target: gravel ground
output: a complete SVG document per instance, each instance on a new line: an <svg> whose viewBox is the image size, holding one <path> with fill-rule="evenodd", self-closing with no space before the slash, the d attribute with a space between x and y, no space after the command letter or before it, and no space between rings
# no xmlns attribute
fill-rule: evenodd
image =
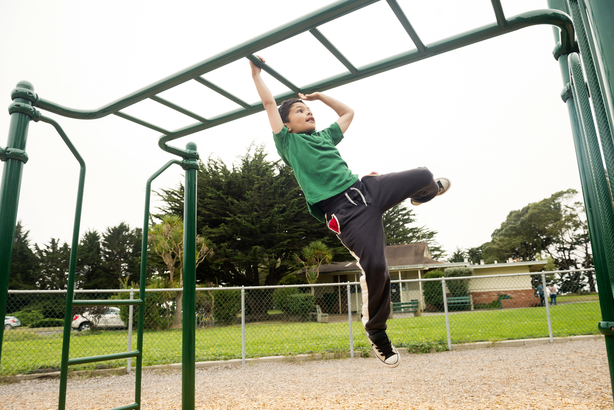
<svg viewBox="0 0 614 410"><path fill-rule="evenodd" d="M196 369L196 409L205 409L409 409L614 409L604 340L596 340L514 347L503 347L403 356L401 365L395 369L384 368L373 358L363 358L302 362L262 363L244 366L222 365L206 369ZM68 383L67 409L108 409L134 403L134 374L128 375L70 379ZM39 379L0 386L0 409L57 409L59 379ZM181 409L181 372L172 370L146 370L143 375L143 409Z"/></svg>

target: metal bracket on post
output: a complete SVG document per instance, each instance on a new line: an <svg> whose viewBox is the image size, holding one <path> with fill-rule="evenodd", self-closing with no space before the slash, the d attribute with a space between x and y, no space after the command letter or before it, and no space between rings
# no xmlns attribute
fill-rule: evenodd
<svg viewBox="0 0 614 410"><path fill-rule="evenodd" d="M0 147L0 161L5 161L9 159L13 159L21 161L25 164L29 160L28 156L24 150L13 148L9 148L3 149L5 148Z"/></svg>
<svg viewBox="0 0 614 410"><path fill-rule="evenodd" d="M570 50L559 41L553 50L553 55L556 61L563 55L567 55L573 52L579 53L579 49L577 41L574 40L572 48Z"/></svg>
<svg viewBox="0 0 614 410"><path fill-rule="evenodd" d="M605 336L614 336L614 322L604 321L600 321L598 324L598 328L599 332Z"/></svg>
<svg viewBox="0 0 614 410"><path fill-rule="evenodd" d="M567 83L561 92L561 98L565 104L570 98L573 98L573 88L570 83Z"/></svg>

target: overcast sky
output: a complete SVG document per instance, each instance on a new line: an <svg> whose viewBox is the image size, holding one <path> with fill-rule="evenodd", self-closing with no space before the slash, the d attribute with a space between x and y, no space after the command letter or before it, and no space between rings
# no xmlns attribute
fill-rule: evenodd
<svg viewBox="0 0 614 410"><path fill-rule="evenodd" d="M436 175L451 178L453 188L445 195L415 209L419 224L438 231L437 241L448 251L482 245L510 212L569 188L581 190L567 111L560 97L562 82L558 64L552 56L554 40L551 26L531 27L328 91L330 95L355 108L356 116L338 150L355 173L361 175L374 171L385 173L426 166ZM0 94L8 107L11 91L19 80L30 80L40 97L71 108L95 109L167 76L333 2L329 0L290 2L286 0L168 1L109 1L101 2L32 0L28 1L0 1ZM81 230L103 230L124 221L132 227L142 227L146 179L173 157L156 146L160 134L112 115L96 121L74 120L48 114L60 123L88 165ZM79 166L53 128L45 123L31 123L26 150L30 158L24 169L18 214L34 243L44 244L52 237L71 242ZM322 26L321 30L356 67L415 48L384 1ZM495 21L490 0L420 2L412 0L398 1L425 44ZM171 142L180 147L194 140L203 159L211 155L231 165L252 143L265 144L271 159L278 159L265 113L261 113ZM309 33L260 52L275 69L299 86L345 71ZM237 106L197 84L188 84L161 95L206 117L233 110ZM250 103L258 100L246 59L203 76ZM195 121L148 100L124 111L172 130ZM547 6L545 0L501 0L507 16ZM179 167L173 167L154 182L154 189L176 187L184 175ZM337 119L333 111L315 101L311 105L319 128L324 128ZM0 143L5 148L10 115L0 115L0 128L6 131ZM286 90L268 77L270 87L276 95Z"/></svg>

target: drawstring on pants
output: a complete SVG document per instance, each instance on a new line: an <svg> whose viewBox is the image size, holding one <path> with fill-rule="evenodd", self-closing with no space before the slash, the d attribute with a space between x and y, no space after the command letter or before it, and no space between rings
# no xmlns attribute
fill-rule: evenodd
<svg viewBox="0 0 614 410"><path fill-rule="evenodd" d="M358 192L362 199L366 207L367 205L366 200L364 196L360 190L356 188L351 187L350 190L354 190ZM350 202L351 203L355 206L359 205L353 201L350 197L346 191L345 195Z"/></svg>

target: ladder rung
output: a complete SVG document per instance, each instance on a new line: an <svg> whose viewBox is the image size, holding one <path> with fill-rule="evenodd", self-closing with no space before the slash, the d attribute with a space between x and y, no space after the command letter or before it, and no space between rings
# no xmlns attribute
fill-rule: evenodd
<svg viewBox="0 0 614 410"><path fill-rule="evenodd" d="M96 356L85 357L81 358L69 359L68 361L68 365L72 365L89 363L96 362L129 358L136 357L140 357L142 352L136 351L131 351L133 352L128 352L112 354Z"/></svg>
<svg viewBox="0 0 614 410"><path fill-rule="evenodd" d="M124 410L135 409L139 409L139 407L140 407L138 403L134 403L132 404L115 408L111 409L112 410Z"/></svg>
<svg viewBox="0 0 614 410"><path fill-rule="evenodd" d="M127 305L143 305L143 299L127 299L125 300L73 300L72 306L112 306L116 305L120 306Z"/></svg>

